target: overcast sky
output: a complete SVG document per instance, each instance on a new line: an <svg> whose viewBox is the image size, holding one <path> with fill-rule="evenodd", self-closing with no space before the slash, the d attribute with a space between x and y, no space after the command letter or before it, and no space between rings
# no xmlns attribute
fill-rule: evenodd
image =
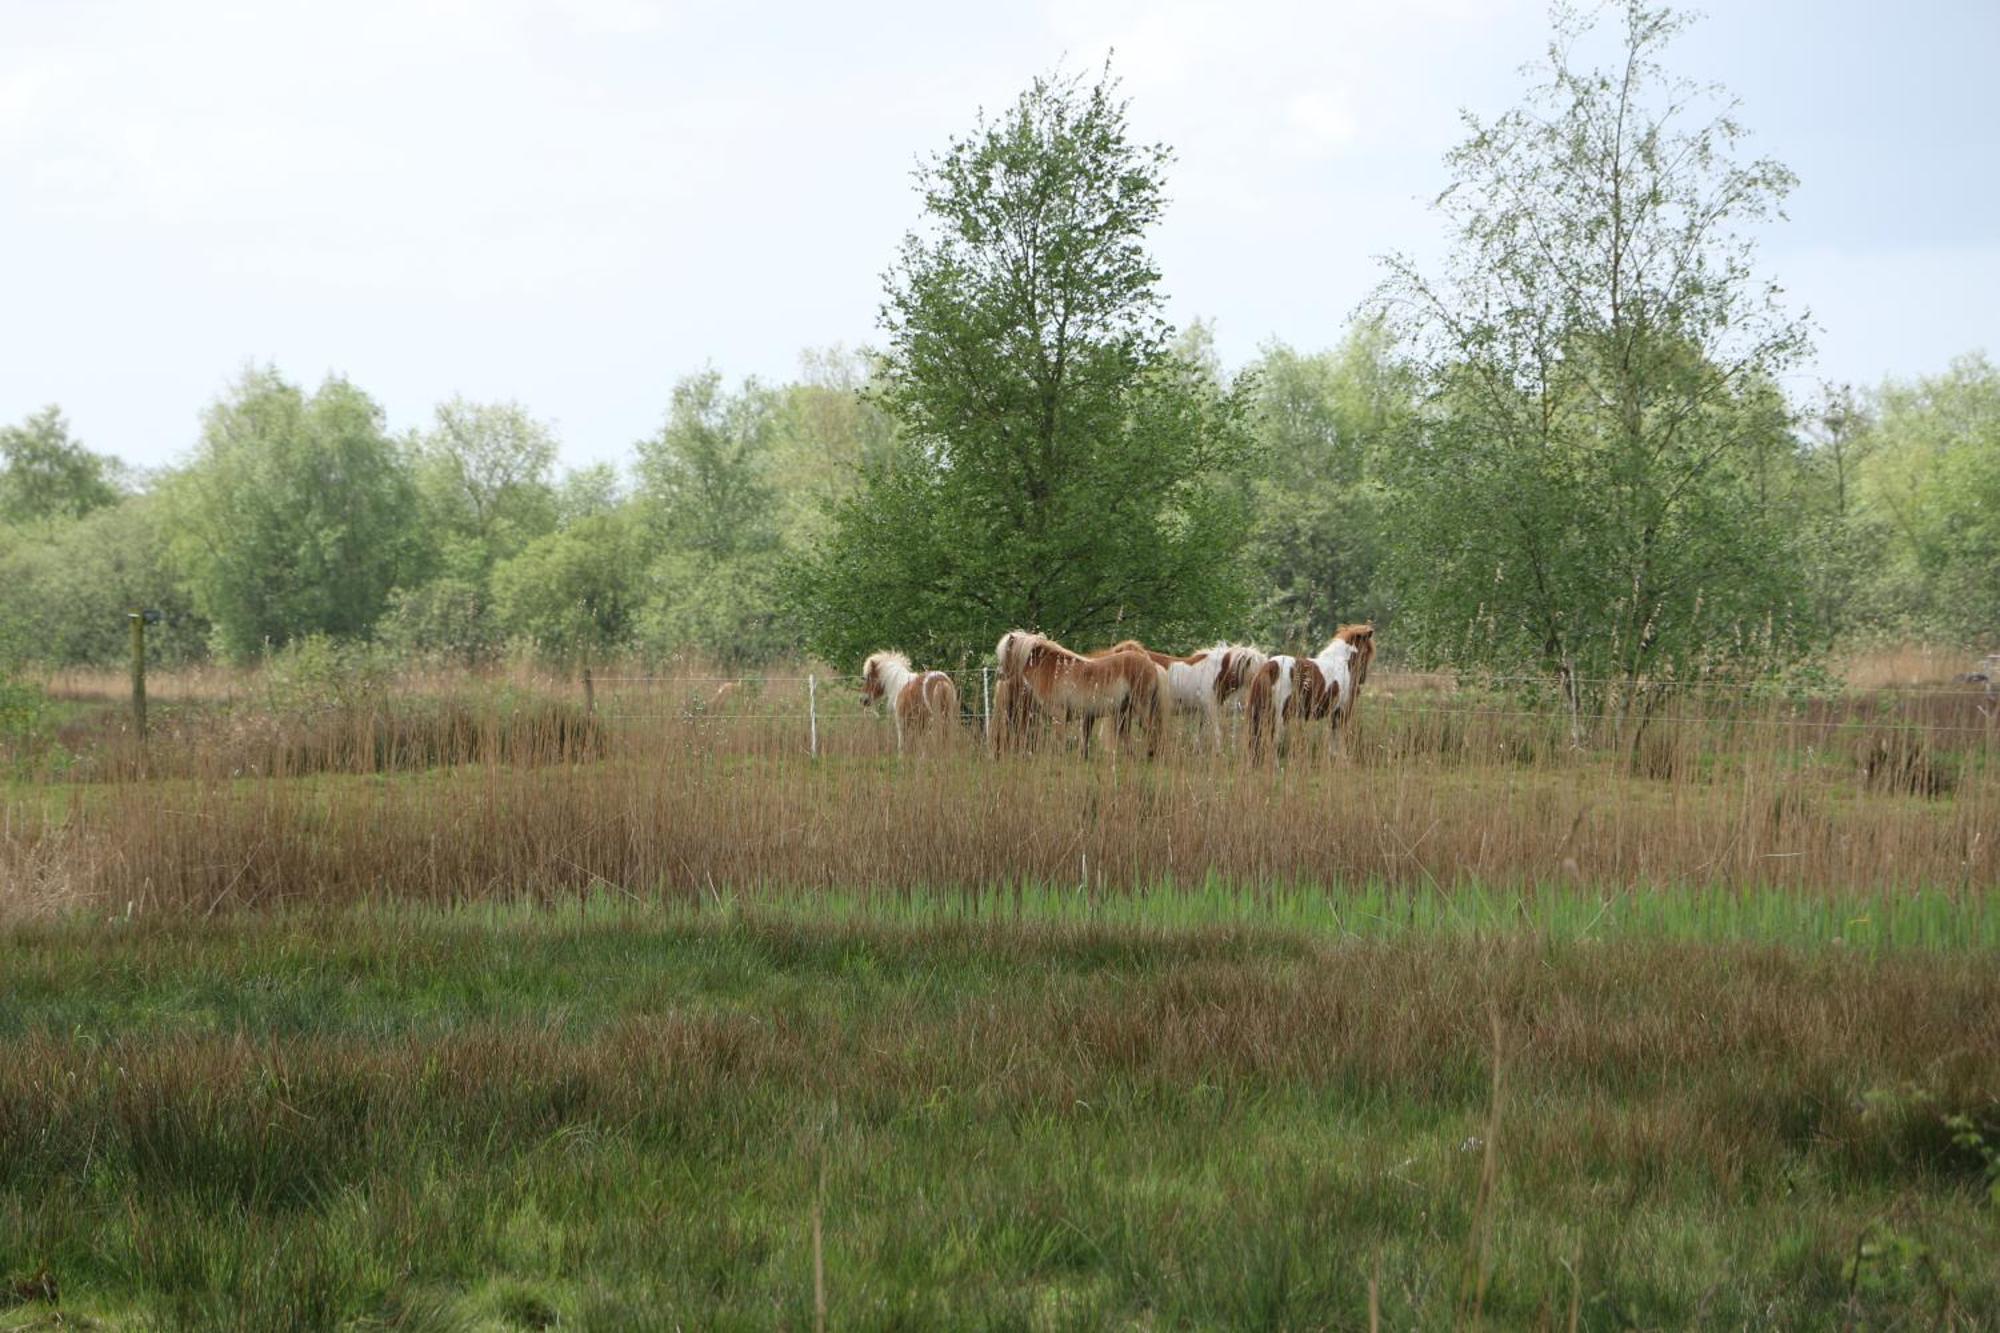
<svg viewBox="0 0 2000 1333"><path fill-rule="evenodd" d="M1174 3L682 3L677 0L174 0L0 0L0 421L59 402L87 445L151 466L185 454L202 410L251 360L310 384L340 372L378 399L397 429L424 425L441 398L515 399L556 424L569 463L619 459L658 424L674 378L710 362L729 376L790 377L803 347L874 340L882 272L916 215L911 166L1058 63L1088 72L1114 48L1138 135L1176 146L1169 215L1155 242L1174 318L1210 317L1232 366L1274 337L1306 349L1332 344L1378 275L1374 255L1435 246L1427 210L1461 106L1492 113L1512 104L1546 34L1546 6L1509 0L1184 0ZM2000 57L2000 2L1723 0L1674 51L1679 71L1729 85L1760 151L1790 164L1803 182L1762 260L1821 325L1818 360L1796 385L1930 373L1968 349L2000 350L2000 157L1991 83Z"/></svg>

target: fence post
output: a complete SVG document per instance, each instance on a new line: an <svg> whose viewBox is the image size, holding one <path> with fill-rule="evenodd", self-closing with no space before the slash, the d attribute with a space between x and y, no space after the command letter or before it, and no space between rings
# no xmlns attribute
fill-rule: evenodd
<svg viewBox="0 0 2000 1333"><path fill-rule="evenodd" d="M134 725L137 736L143 743L147 733L147 712L145 678L145 612L135 609L128 613L130 640L132 703Z"/></svg>
<svg viewBox="0 0 2000 1333"><path fill-rule="evenodd" d="M982 739L987 745L991 745L990 680L990 667L982 666Z"/></svg>
<svg viewBox="0 0 2000 1333"><path fill-rule="evenodd" d="M818 754L817 739L816 684L816 674L809 674L809 755L815 760Z"/></svg>

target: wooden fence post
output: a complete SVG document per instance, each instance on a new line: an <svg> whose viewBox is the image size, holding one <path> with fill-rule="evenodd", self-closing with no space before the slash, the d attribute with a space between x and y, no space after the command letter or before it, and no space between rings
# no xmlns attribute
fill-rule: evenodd
<svg viewBox="0 0 2000 1333"><path fill-rule="evenodd" d="M141 609L134 609L128 613L130 641L132 705L135 732L142 742L147 738L147 712L145 674L145 612Z"/></svg>
<svg viewBox="0 0 2000 1333"><path fill-rule="evenodd" d="M818 757L817 736L816 688L816 674L809 674L809 755L814 759Z"/></svg>

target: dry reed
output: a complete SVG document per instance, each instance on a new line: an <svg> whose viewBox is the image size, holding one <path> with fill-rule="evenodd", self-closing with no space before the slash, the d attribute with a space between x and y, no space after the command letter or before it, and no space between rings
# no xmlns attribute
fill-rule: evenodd
<svg viewBox="0 0 2000 1333"><path fill-rule="evenodd" d="M1938 689L1785 701L1722 691L1686 694L1594 720L1579 747L1569 718L1533 694L1425 688L1372 691L1337 748L1318 729L1302 730L1282 767L1260 768L1183 744L1149 765L1133 749L1084 764L1061 736L1029 756L986 757L977 716L929 752L897 762L889 724L860 710L849 681L817 682L819 759L808 756L807 680L795 672L747 681L719 702L709 678L599 679L588 711L572 691L488 690L461 678L424 693L407 686L348 706L279 714L252 707L170 709L147 747L105 720L59 783L14 785L0 829L0 864L13 899L52 890L97 907L213 911L239 905L408 898L430 902L609 890L644 897L826 888L990 890L1011 885L1075 885L1108 893L1167 884L1295 885L1373 882L1446 889L1467 883L1654 888L1724 885L1841 893L1902 887L1978 893L1993 885L2000 796L1994 713L1981 691Z"/></svg>

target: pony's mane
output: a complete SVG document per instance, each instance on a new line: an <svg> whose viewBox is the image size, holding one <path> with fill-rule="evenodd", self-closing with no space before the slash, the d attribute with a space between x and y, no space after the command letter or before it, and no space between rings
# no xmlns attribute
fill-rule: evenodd
<svg viewBox="0 0 2000 1333"><path fill-rule="evenodd" d="M1002 635L996 645L995 656L1002 677L1017 676L1025 668L1028 656L1035 643L1041 639L1040 635L1024 629L1013 629Z"/></svg>
<svg viewBox="0 0 2000 1333"><path fill-rule="evenodd" d="M906 671L912 670L907 654L894 650L881 650L872 654L864 661L862 673L864 677L876 669L893 663L900 666Z"/></svg>

